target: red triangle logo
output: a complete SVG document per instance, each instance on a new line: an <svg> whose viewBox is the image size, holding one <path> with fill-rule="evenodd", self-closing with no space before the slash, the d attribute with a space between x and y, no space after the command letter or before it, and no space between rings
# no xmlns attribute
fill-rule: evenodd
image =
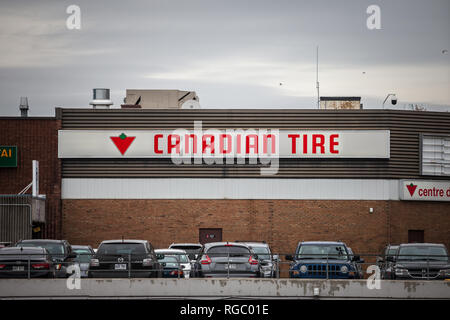
<svg viewBox="0 0 450 320"><path fill-rule="evenodd" d="M122 155L124 155L127 150L133 141L134 141L135 137L127 137L123 132L120 136L116 137L110 137L111 139Z"/></svg>
<svg viewBox="0 0 450 320"><path fill-rule="evenodd" d="M417 187L417 185L413 185L412 182L410 185L406 185L407 188L411 196L412 197Z"/></svg>

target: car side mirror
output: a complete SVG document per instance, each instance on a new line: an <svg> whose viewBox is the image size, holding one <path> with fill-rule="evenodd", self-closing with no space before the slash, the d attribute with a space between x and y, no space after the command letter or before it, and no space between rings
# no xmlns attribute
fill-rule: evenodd
<svg viewBox="0 0 450 320"><path fill-rule="evenodd" d="M287 255L286 254L285 259L289 261L294 261L293 256L291 255Z"/></svg>
<svg viewBox="0 0 450 320"><path fill-rule="evenodd" d="M354 256L352 256L354 257L350 260L354 262L358 262L362 259L359 258L361 257L356 255Z"/></svg>
<svg viewBox="0 0 450 320"><path fill-rule="evenodd" d="M387 256L386 259L386 261L390 262L394 262L394 257L391 256Z"/></svg>
<svg viewBox="0 0 450 320"><path fill-rule="evenodd" d="M157 259L159 260L164 259L165 255L163 254L156 254Z"/></svg>
<svg viewBox="0 0 450 320"><path fill-rule="evenodd" d="M273 260L278 261L279 261L280 257L279 259L279 255L275 254L277 255L273 255Z"/></svg>
<svg viewBox="0 0 450 320"><path fill-rule="evenodd" d="M258 259L258 255L257 254L253 254L254 259Z"/></svg>

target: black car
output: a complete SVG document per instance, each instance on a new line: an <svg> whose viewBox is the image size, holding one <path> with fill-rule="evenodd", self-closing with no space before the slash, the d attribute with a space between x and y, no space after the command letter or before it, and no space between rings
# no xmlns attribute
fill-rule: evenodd
<svg viewBox="0 0 450 320"><path fill-rule="evenodd" d="M0 249L0 278L31 278L40 277L53 278L55 275L55 270L52 259L49 253L45 248L27 247L8 247Z"/></svg>
<svg viewBox="0 0 450 320"><path fill-rule="evenodd" d="M406 280L410 279L439 280L450 278L450 263L447 248L442 244L416 243L410 243L408 244L401 244L398 249L395 258L388 257L388 260L393 263L393 279L401 279Z"/></svg>
<svg viewBox="0 0 450 320"><path fill-rule="evenodd" d="M360 257L349 251L345 243L341 242L334 242L313 241L309 242L299 242L294 256L290 255L286 255L286 260L292 261L289 272L290 278L311 278L334 279L356 279L361 277L358 264L365 262Z"/></svg>
<svg viewBox="0 0 450 320"><path fill-rule="evenodd" d="M53 262L55 266L56 273L56 277L60 278L64 278L69 276L67 273L67 268L74 264L76 256L72 249L70 243L66 240L40 239L32 239L28 240L20 240L15 246L22 247L39 247L47 249L51 256Z"/></svg>
<svg viewBox="0 0 450 320"><path fill-rule="evenodd" d="M151 244L146 240L110 240L101 242L93 258L91 259L88 274L89 278L105 277L110 278L123 278L130 277L145 278L152 277L154 278L162 276L162 268Z"/></svg>
<svg viewBox="0 0 450 320"><path fill-rule="evenodd" d="M249 247L243 244L230 242L216 242L205 244L194 266L194 273L196 277L260 277L260 263L257 256L251 251Z"/></svg>
<svg viewBox="0 0 450 320"><path fill-rule="evenodd" d="M392 279L393 277L392 269L399 246L397 245L387 245L387 246L383 248L381 255L377 257L376 262L380 270L382 280L383 279Z"/></svg>

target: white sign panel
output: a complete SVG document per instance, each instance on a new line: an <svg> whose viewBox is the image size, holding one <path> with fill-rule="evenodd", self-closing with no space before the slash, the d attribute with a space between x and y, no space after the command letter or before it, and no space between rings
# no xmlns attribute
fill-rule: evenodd
<svg viewBox="0 0 450 320"><path fill-rule="evenodd" d="M191 130L179 129L177 130L60 130L58 140L58 158L145 158L184 157L249 157L313 158L390 158L390 130L294 130L260 129L237 130L233 129L221 130Z"/></svg>
<svg viewBox="0 0 450 320"><path fill-rule="evenodd" d="M411 180L400 180L400 200L436 201L450 201L450 181L433 181Z"/></svg>

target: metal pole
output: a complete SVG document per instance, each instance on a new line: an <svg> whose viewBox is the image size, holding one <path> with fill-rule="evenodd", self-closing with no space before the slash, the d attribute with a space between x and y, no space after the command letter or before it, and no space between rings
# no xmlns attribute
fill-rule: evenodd
<svg viewBox="0 0 450 320"><path fill-rule="evenodd" d="M129 256L128 267L129 265L128 270L128 278L131 278L131 253L129 253Z"/></svg>
<svg viewBox="0 0 450 320"><path fill-rule="evenodd" d="M30 279L30 255L28 255L28 279Z"/></svg>
<svg viewBox="0 0 450 320"><path fill-rule="evenodd" d="M319 85L318 73L319 55L319 46L317 46L316 49L316 79L317 97L317 108L320 109L320 102Z"/></svg>
<svg viewBox="0 0 450 320"><path fill-rule="evenodd" d="M329 276L328 275L328 263L329 255L327 252L327 257L326 272L326 277L327 281Z"/></svg>
<svg viewBox="0 0 450 320"><path fill-rule="evenodd" d="M228 249L227 255L228 259L227 257L227 279L229 279L229 262L230 256L229 255L229 251Z"/></svg>

